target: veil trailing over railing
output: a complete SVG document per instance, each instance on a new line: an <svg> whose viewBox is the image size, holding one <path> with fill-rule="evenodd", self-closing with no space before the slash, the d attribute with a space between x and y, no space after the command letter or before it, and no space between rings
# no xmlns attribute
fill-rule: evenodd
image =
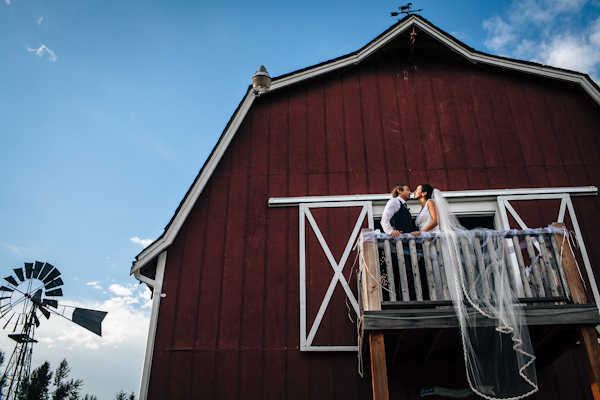
<svg viewBox="0 0 600 400"><path fill-rule="evenodd" d="M443 256L446 266L445 271L449 289L459 323L467 376L470 385L474 392L487 399L520 399L535 393L538 389L534 363L535 359L522 307L511 287L509 260L504 261L508 254L504 236L495 231L486 229L468 230L462 227L451 211L448 203L440 191L436 189L433 193L433 199L436 204L441 235ZM465 273L465 263L473 262L476 256L472 254L473 260L468 260L469 254L463 249L473 249L475 244L486 250L483 259L483 264L474 280L467 277Z"/></svg>

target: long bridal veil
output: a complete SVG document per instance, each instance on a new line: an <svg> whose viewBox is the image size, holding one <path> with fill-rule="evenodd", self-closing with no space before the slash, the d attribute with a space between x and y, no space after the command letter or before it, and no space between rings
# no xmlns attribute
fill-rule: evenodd
<svg viewBox="0 0 600 400"><path fill-rule="evenodd" d="M457 218L451 211L448 203L440 191L436 189L433 193L433 199L436 203L448 284L456 314L459 321L467 376L470 385L474 392L487 399L520 399L535 393L538 389L534 363L535 359L523 310L509 283L512 269L508 267L510 260L504 261L508 254L503 236L496 231L485 229L468 230L461 226ZM474 251L479 247L483 252Z"/></svg>

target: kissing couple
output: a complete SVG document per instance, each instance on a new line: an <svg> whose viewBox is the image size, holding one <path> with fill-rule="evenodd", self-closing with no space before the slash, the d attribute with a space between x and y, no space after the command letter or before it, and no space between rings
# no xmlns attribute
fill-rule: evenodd
<svg viewBox="0 0 600 400"><path fill-rule="evenodd" d="M381 220L381 226L385 233L395 238L399 237L401 233L410 233L414 236L419 236L422 232L439 233L439 229L438 214L436 204L432 198L434 193L434 189L430 184L424 183L419 185L413 194L407 184L402 183L393 187L391 192L392 198L387 203L383 212ZM418 200L422 207L420 212L414 222L405 202L411 198Z"/></svg>

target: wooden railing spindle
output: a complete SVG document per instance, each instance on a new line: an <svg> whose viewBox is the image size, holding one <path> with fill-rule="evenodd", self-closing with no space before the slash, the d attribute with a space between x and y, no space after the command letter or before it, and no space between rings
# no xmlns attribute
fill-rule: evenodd
<svg viewBox="0 0 600 400"><path fill-rule="evenodd" d="M434 273L430 256L430 248L429 241L426 240L422 242L422 246L424 259L426 273L426 277L428 286L430 300L437 300L436 287L436 282L434 277Z"/></svg>
<svg viewBox="0 0 600 400"><path fill-rule="evenodd" d="M415 240L414 238L409 238L409 247L411 262L411 270L412 268L414 287L417 301L423 301L423 295L422 290L420 273L418 263L418 259Z"/></svg>
<svg viewBox="0 0 600 400"><path fill-rule="evenodd" d="M517 236L513 236L512 238L514 250L516 255L519 270L521 279L526 297L530 298L533 297L532 290L530 285L529 280L526 274L524 261L520 246L519 240Z"/></svg>
<svg viewBox="0 0 600 400"><path fill-rule="evenodd" d="M437 262L440 272L443 289L442 291L444 300L451 300L450 296L445 268L445 265L443 257L443 253L441 245L441 239L438 238L435 242L437 253Z"/></svg>
<svg viewBox="0 0 600 400"><path fill-rule="evenodd" d="M547 250L545 241L542 235L538 235L537 238L540 248L540 254L543 266L545 267L543 269L546 274L546 280L549 285L552 295L557 297L560 295L558 289L556 276L554 275L552 265L549 259L549 254Z"/></svg>
<svg viewBox="0 0 600 400"><path fill-rule="evenodd" d="M388 292L390 301L396 301L397 299L395 284L395 280L391 252L390 241L386 239L384 242L384 251L386 268L387 280L388 284L387 285Z"/></svg>
<svg viewBox="0 0 600 400"><path fill-rule="evenodd" d="M409 292L407 275L405 261L403 245L401 239L396 242L396 252L397 260L399 268L400 282L402 297L402 301L410 301L410 297Z"/></svg>
<svg viewBox="0 0 600 400"><path fill-rule="evenodd" d="M508 277L510 287L512 292L515 297L518 297L518 292L514 274L513 272L511 260L506 240L501 240L501 245L503 250L504 256L504 263L500 267L504 269Z"/></svg>
<svg viewBox="0 0 600 400"><path fill-rule="evenodd" d="M542 297L546 297L544 281L544 275L545 274L541 273L539 264L537 260L530 235L526 235L525 238L527 250L530 260L532 269L531 270L530 275L533 275L535 284L537 288L538 296Z"/></svg>

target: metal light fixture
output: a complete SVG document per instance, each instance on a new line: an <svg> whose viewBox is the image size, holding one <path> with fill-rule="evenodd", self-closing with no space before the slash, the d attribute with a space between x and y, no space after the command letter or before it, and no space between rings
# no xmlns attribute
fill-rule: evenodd
<svg viewBox="0 0 600 400"><path fill-rule="evenodd" d="M254 92L260 95L269 91L271 83L271 79L265 67L261 65L258 70L255 74L252 79L253 85Z"/></svg>

